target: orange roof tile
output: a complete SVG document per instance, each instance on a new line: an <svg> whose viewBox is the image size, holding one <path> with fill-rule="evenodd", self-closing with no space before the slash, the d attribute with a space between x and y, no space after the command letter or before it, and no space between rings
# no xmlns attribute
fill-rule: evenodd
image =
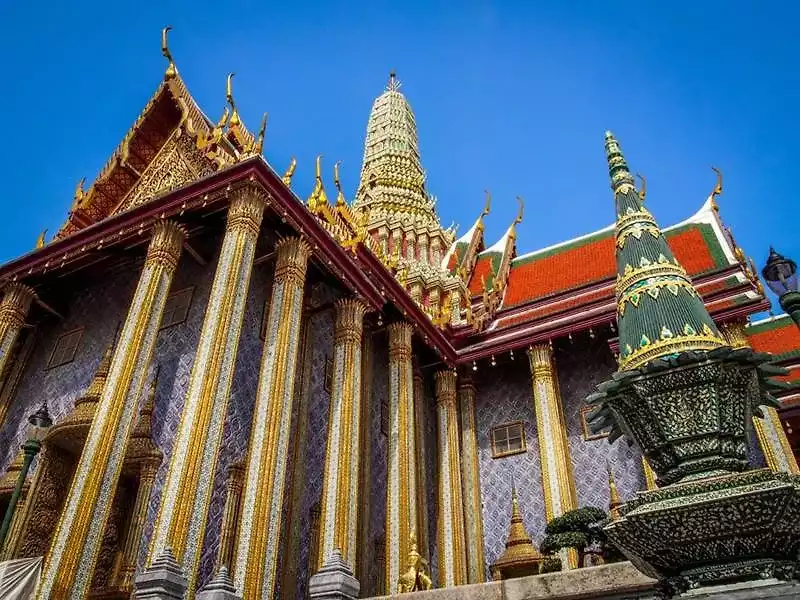
<svg viewBox="0 0 800 600"><path fill-rule="evenodd" d="M469 290L472 297L482 294L483 290L482 278L488 281L492 259L492 255L486 255L478 258L472 273L472 276L469 283Z"/></svg>
<svg viewBox="0 0 800 600"><path fill-rule="evenodd" d="M747 330L748 341L755 351L769 352L777 356L785 355L791 353L800 353L800 331L789 316L766 321L749 326Z"/></svg>

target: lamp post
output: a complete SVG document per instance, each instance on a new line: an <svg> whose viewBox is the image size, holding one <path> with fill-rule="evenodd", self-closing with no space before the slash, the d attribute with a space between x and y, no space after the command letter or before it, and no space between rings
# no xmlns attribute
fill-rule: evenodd
<svg viewBox="0 0 800 600"><path fill-rule="evenodd" d="M780 305L791 317L796 325L800 328L800 289L798 285L797 266L793 260L788 259L776 252L774 248L770 246L770 253L762 272L763 276L769 287L779 298Z"/></svg>
<svg viewBox="0 0 800 600"><path fill-rule="evenodd" d="M22 446L24 456L23 465L18 477L15 488L10 499L0 530L0 549L3 548L17 504L33 458L40 452L42 440L53 423L45 404L34 413L28 419L30 425L28 439Z"/></svg>

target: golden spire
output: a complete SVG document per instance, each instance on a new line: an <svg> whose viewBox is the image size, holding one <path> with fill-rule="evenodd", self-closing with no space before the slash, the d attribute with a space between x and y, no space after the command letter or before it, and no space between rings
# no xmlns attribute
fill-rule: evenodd
<svg viewBox="0 0 800 600"><path fill-rule="evenodd" d="M337 189L337 196L336 205L342 205L346 204L344 196L342 190L339 175L339 166L342 161L337 161L334 165L334 183Z"/></svg>
<svg viewBox="0 0 800 600"><path fill-rule="evenodd" d="M609 463L607 461L607 466L609 486L609 509L612 520L616 520L622 517L618 509L623 503L618 492L612 469Z"/></svg>
<svg viewBox="0 0 800 600"><path fill-rule="evenodd" d="M165 72L165 81L176 77L177 71L174 61L168 46L168 33L172 28L172 26L165 26L162 31L162 54L168 61L168 66Z"/></svg>
<svg viewBox="0 0 800 600"><path fill-rule="evenodd" d="M88 402L98 403L100 399L110 370L112 356L115 343L113 341L106 349L103 355L92 380L89 386L84 394L76 400L75 405Z"/></svg>
<svg viewBox="0 0 800 600"><path fill-rule="evenodd" d="M541 561L542 557L534 545L526 529L521 514L515 483L512 477L512 513L508 536L504 551L498 559L492 566L493 570L497 568L507 568L515 566L523 566Z"/></svg>
<svg viewBox="0 0 800 600"><path fill-rule="evenodd" d="M309 208L312 212L323 206L328 204L328 200L323 186L321 170L321 163L322 155L318 155L316 158L315 175L315 182L314 187L308 199L307 204Z"/></svg>
<svg viewBox="0 0 800 600"><path fill-rule="evenodd" d="M295 157L292 157L289 165L282 177L284 184L288 187L290 187L292 178L295 171L297 162Z"/></svg>
<svg viewBox="0 0 800 600"><path fill-rule="evenodd" d="M640 202L644 202L646 198L646 180L644 176L638 173L635 175L640 179L641 183L641 188L639 194Z"/></svg>
<svg viewBox="0 0 800 600"><path fill-rule="evenodd" d="M73 201L71 208L71 212L75 210L79 207L86 195L83 189L83 186L85 182L85 177L82 177L77 184L74 194Z"/></svg>
<svg viewBox="0 0 800 600"><path fill-rule="evenodd" d="M46 241L46 235L48 230L44 229L38 237L36 243L35 248L37 249L41 248L45 245Z"/></svg>
<svg viewBox="0 0 800 600"><path fill-rule="evenodd" d="M233 98L232 85L232 79L236 73L232 72L228 74L226 84L226 99L231 108L231 114L229 122L229 127L231 128L241 125L241 120Z"/></svg>
<svg viewBox="0 0 800 600"><path fill-rule="evenodd" d="M267 112L263 113L261 124L254 147L253 152L255 154L261 154L263 150L263 146L264 142L266 129L267 125Z"/></svg>
<svg viewBox="0 0 800 600"><path fill-rule="evenodd" d="M716 173L717 177L715 186L710 195L712 207L715 211L719 211L716 201L716 197L722 194L723 190L723 179L721 171L717 167L711 166L712 170Z"/></svg>

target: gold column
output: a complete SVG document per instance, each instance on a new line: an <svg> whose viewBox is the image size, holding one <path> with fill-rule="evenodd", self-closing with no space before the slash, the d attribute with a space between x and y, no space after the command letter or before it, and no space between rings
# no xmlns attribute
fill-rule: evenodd
<svg viewBox="0 0 800 600"><path fill-rule="evenodd" d="M461 429L461 459L465 526L465 537L471 541L467 546L468 583L478 583L486 581L485 570L484 545L481 492L480 487L475 408L476 390L470 377L466 375L459 379L458 391Z"/></svg>
<svg viewBox="0 0 800 600"><path fill-rule="evenodd" d="M5 422L5 418L18 389L23 374L40 336L39 328L34 326L28 330L19 344L19 348L16 352L12 347L13 357L9 358L12 362L5 365L4 369L0 373L0 428ZM22 338L20 334L18 341Z"/></svg>
<svg viewBox="0 0 800 600"><path fill-rule="evenodd" d="M35 297L35 292L28 286L14 282L6 285L3 289L3 297L0 301L0 375L5 379L14 354L13 349ZM4 424L7 411L12 398L8 397L0 405L0 425Z"/></svg>
<svg viewBox="0 0 800 600"><path fill-rule="evenodd" d="M413 403L412 342L412 327L407 322L389 324L389 425L387 451L387 479L385 579L387 594L397 593L399 576L407 561L409 536L417 531L414 457Z"/></svg>
<svg viewBox="0 0 800 600"><path fill-rule="evenodd" d="M336 301L336 315L333 358L333 377L329 410L328 433L321 505L320 550L316 566L321 567L335 549L339 549L344 559L351 568L355 569L357 557L356 537L359 493L358 479L361 402L361 349L365 306L360 300L347 298Z"/></svg>
<svg viewBox="0 0 800 600"><path fill-rule="evenodd" d="M416 472L416 483L417 537L419 550L424 558L430 560L430 550L428 542L428 512L427 491L428 487L427 474L427 465L425 441L425 433L423 425L426 421L424 405L424 382L421 372L415 368L413 372L413 390L414 400L416 456L415 462Z"/></svg>
<svg viewBox="0 0 800 600"><path fill-rule="evenodd" d="M776 409L772 407L762 406L763 418L753 416L753 422L759 443L768 466L772 471L800 474L800 470L783 427ZM741 348L749 346L745 332L745 322L729 322L722 325L721 330L727 341L733 348Z"/></svg>
<svg viewBox="0 0 800 600"><path fill-rule="evenodd" d="M188 580L187 598L193 598L214 477L227 409L257 240L267 198L258 188L247 186L233 192L225 232L188 385L187 392L151 545L149 561L154 560L169 546L183 567Z"/></svg>
<svg viewBox="0 0 800 600"><path fill-rule="evenodd" d="M571 465L565 424L560 395L557 390L556 376L549 343L532 346L528 351L534 400L534 411L536 416L546 517L547 522L556 517L577 507L576 491ZM577 568L577 552L569 551L566 563L570 568Z"/></svg>
<svg viewBox="0 0 800 600"><path fill-rule="evenodd" d="M217 557L216 571L223 567L230 569L233 563L233 555L239 521L241 498L243 484L244 466L242 462L237 462L230 465L226 485L226 498L221 529L221 534Z"/></svg>
<svg viewBox="0 0 800 600"><path fill-rule="evenodd" d="M39 589L39 598L84 598L88 590L98 549L101 542L124 458L128 438L138 413L138 403L149 367L173 273L176 269L184 236L178 226L168 221L161 221L155 225L143 269L111 361L111 367L89 433L76 469L74 478L54 535Z"/></svg>
<svg viewBox="0 0 800 600"><path fill-rule="evenodd" d="M437 507L438 523L438 565L439 583L441 587L451 587L467 583L467 573L465 555L465 542L458 423L456 381L456 372L452 370L438 371L435 376L438 426L439 470L438 503Z"/></svg>
<svg viewBox="0 0 800 600"><path fill-rule="evenodd" d="M120 570L119 585L122 589L132 589L139 551L142 541L142 535L147 517L149 502L159 465L159 461L153 460L146 460L140 466L138 486L129 528L125 540L122 558L122 566Z"/></svg>
<svg viewBox="0 0 800 600"><path fill-rule="evenodd" d="M366 331L362 338L362 375L361 428L359 476L360 488L363 492L359 497L358 529L359 533L358 544L358 555L356 576L361 584L361 595L374 595L375 591L368 588L367 576L369 564L376 562L376 557L372 554L372 542L370 536L370 513L372 462L372 404L373 398L372 387L373 367L372 363L373 351L372 331Z"/></svg>
<svg viewBox="0 0 800 600"><path fill-rule="evenodd" d="M284 494L295 379L298 355L306 269L311 250L305 241L295 237L282 239L276 246L276 265L252 424L248 455L247 471L240 520L246 526L240 527L237 543L235 574L235 587L244 598L273 598L276 586L284 501Z"/></svg>

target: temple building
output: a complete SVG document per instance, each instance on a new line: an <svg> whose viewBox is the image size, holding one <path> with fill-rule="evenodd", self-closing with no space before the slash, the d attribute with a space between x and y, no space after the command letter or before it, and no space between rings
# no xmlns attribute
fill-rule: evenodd
<svg viewBox="0 0 800 600"><path fill-rule="evenodd" d="M21 447L28 435L28 416L45 404L54 422L30 471L2 550L3 558L45 557L38 598L128 598L147 569L178 563L191 599L208 584L229 585L243 598L307 598L310 578L333 556L350 566L364 598L398 592L411 555L436 588L483 582L545 559L538 551L548 521L576 507L612 507L659 483L637 448L589 429L584 399L623 362L659 343L658 336L618 340L614 225L532 252L516 232L526 213L519 198L517 215L498 240L484 238L484 222L491 217L491 198L480 215L445 215L474 222L464 234L443 227L423 166L414 114L393 73L368 115L360 182L353 198L346 198L335 165L316 160L314 189L307 199L292 191L295 161L278 169L265 160L266 116L258 128L247 127L237 109L232 76L227 79L227 108L215 121L194 101L169 51L165 29L161 46L168 65L160 85L92 183L79 182L65 223L51 240L41 236L34 250L0 266L3 293L0 305L0 508L5 510L22 467ZM723 181L719 172L708 196L685 200L687 219L663 230L664 238L728 344L774 353L790 371L781 411L767 408L751 429L751 462L777 471L799 473L794 450L800 446L800 333L787 316L750 320L770 307L757 272L724 223L718 203ZM575 552L563 552L563 569L579 568ZM602 161L602 132L594 132Z"/></svg>

